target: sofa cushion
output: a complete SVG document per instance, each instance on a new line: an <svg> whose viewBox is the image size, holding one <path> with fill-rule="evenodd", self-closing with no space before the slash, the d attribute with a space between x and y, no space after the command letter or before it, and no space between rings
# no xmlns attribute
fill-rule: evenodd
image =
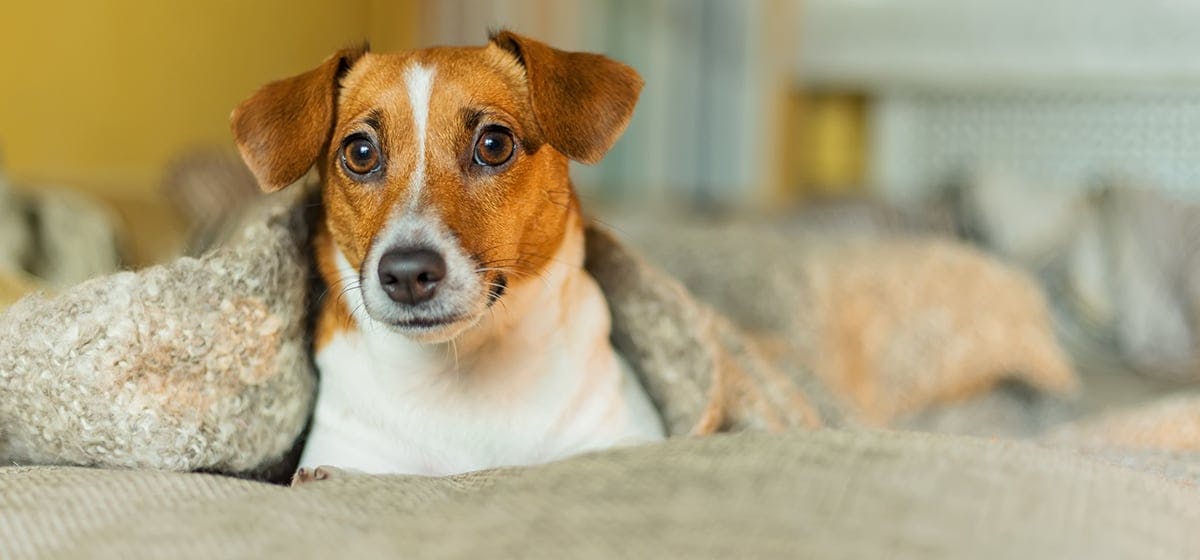
<svg viewBox="0 0 1200 560"><path fill-rule="evenodd" d="M1194 487L1027 444L912 433L822 431L776 435L755 432L673 440L657 445L606 451L547 465L436 478L394 476L348 477L288 488L213 475L52 467L0 469L0 558L169 558L484 557L555 558L666 557L1043 558L1200 558L1200 492Z"/></svg>

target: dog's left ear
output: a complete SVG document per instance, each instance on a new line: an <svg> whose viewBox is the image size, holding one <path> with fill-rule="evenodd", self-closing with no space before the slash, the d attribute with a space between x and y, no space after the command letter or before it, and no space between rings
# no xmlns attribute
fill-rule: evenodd
<svg viewBox="0 0 1200 560"><path fill-rule="evenodd" d="M535 40L504 30L491 37L493 43L515 55L525 68L534 116L546 141L560 152L572 159L588 163L598 162L618 139L630 120L644 82L633 68L598 54L562 51Z"/></svg>
<svg viewBox="0 0 1200 560"><path fill-rule="evenodd" d="M239 105L231 115L231 126L238 149L263 190L273 192L283 188L301 178L316 163L328 141L333 125L338 82L354 63L366 53L367 46L342 50L327 58L320 66L298 75L267 84Z"/></svg>

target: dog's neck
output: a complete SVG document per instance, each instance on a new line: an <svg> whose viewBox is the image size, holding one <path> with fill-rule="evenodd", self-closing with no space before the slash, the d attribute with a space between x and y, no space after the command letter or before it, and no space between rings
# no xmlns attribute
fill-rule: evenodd
<svg viewBox="0 0 1200 560"><path fill-rule="evenodd" d="M345 311L357 310L349 328L332 334L315 356L321 379L313 426L302 460L306 466L333 464L367 472L441 475L503 466L539 463L594 449L661 439L663 434L660 418L633 375L609 343L611 320L603 292L583 267L584 233L579 214L573 214L555 256L535 277L516 282L479 321L449 342L422 344L373 321L359 307L358 290L346 290Z"/></svg>
<svg viewBox="0 0 1200 560"><path fill-rule="evenodd" d="M512 382L512 364L528 363L545 354L545 345L571 331L578 333L580 325L570 325L573 312L597 299L603 306L603 297L591 281L581 281L579 277L586 276L584 269L584 234L582 218L573 208L567 220L565 234L552 259L537 273L514 282L476 323L448 341L435 343L418 343L374 320L365 312L360 292L331 281L329 294L344 294L338 302L350 323L350 336L361 337L362 345L374 367L397 378L417 383L431 381L482 382L488 370L505 368L507 382ZM607 340L609 318L603 313L603 321L586 325L588 338L599 338L595 342ZM344 279L349 265L336 247L331 247Z"/></svg>

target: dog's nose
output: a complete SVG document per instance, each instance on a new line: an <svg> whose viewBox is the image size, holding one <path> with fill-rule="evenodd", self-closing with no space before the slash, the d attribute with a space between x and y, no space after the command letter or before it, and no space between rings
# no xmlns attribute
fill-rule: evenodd
<svg viewBox="0 0 1200 560"><path fill-rule="evenodd" d="M436 252L425 249L417 250L392 250L385 253L382 257L378 267L378 274L382 287L389 297L395 302L413 305L429 300L434 296L439 282L445 277L446 265L442 256Z"/></svg>

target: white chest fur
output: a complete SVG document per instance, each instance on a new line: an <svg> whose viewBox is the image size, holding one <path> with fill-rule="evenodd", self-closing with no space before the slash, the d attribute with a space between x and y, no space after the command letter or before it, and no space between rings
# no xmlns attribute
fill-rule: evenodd
<svg viewBox="0 0 1200 560"><path fill-rule="evenodd" d="M595 449L662 439L662 422L636 379L609 344L609 313L601 291L581 267L582 233L566 240L542 281L534 279L512 290L476 325L453 342L433 345L416 343L357 314L358 328L339 332L315 357L322 376L313 423L300 466L328 465L371 473L442 475L502 466L540 463ZM353 293L348 293L351 310L357 305Z"/></svg>

